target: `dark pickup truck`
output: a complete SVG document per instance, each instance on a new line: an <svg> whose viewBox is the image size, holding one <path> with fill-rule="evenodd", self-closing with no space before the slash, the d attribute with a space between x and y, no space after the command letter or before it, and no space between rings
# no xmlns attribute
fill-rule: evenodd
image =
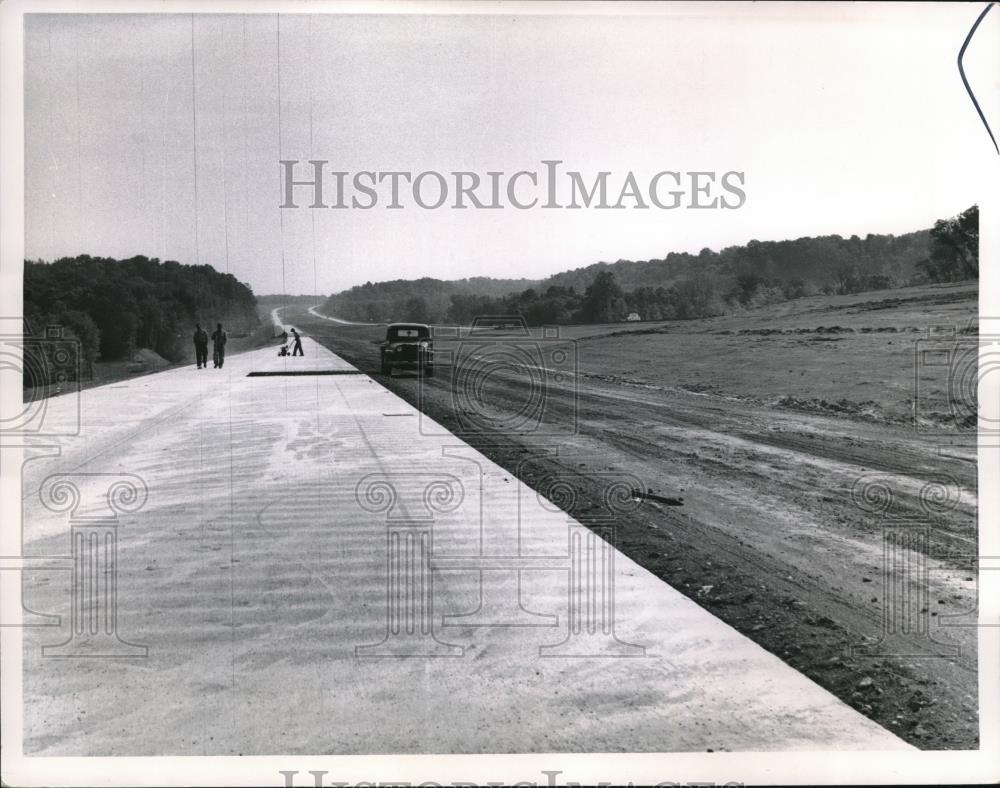
<svg viewBox="0 0 1000 788"><path fill-rule="evenodd" d="M426 377L433 377L434 372L433 359L433 348L430 329L428 325L411 323L394 323L387 327L386 339L380 344L381 364L381 373L391 375L394 369L405 369L414 370Z"/></svg>

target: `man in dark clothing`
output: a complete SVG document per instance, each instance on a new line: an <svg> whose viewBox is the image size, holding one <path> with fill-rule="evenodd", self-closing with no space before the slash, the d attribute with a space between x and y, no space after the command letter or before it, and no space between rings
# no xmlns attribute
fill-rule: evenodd
<svg viewBox="0 0 1000 788"><path fill-rule="evenodd" d="M305 356L302 347L301 338L296 329L291 328L291 332L293 336L293 349L292 356Z"/></svg>
<svg viewBox="0 0 1000 788"><path fill-rule="evenodd" d="M215 368L223 368L225 353L225 347L227 339L227 333L223 330L221 322L219 323L216 330L212 335L214 353L213 357Z"/></svg>
<svg viewBox="0 0 1000 788"><path fill-rule="evenodd" d="M201 328L200 324L196 324L196 329L193 336L196 354L197 367L200 369L207 368L208 345L209 337L206 331Z"/></svg>

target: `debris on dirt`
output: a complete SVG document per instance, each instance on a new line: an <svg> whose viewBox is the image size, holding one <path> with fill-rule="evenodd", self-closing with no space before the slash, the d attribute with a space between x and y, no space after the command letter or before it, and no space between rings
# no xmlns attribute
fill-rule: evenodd
<svg viewBox="0 0 1000 788"><path fill-rule="evenodd" d="M652 501L671 506L683 506L683 498L679 497L665 497L657 495L648 491L633 489L631 492L632 498L641 501Z"/></svg>

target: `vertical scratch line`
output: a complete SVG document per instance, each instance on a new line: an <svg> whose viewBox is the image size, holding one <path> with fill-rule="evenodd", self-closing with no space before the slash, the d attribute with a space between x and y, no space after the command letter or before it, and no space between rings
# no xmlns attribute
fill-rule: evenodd
<svg viewBox="0 0 1000 788"><path fill-rule="evenodd" d="M197 126L196 103L196 86L194 13L192 12L190 17L191 23L191 63L192 85L192 151L194 206L194 221L195 258L196 264L200 264L200 260L198 208L198 177L197 154Z"/></svg>
<svg viewBox="0 0 1000 788"><path fill-rule="evenodd" d="M279 163L282 157L281 100L280 35L280 12L274 16L276 20L276 62L277 84L277 123L278 155ZM282 274L282 293L286 293L285 270L286 263L285 258L284 233L284 210L279 206L279 240L281 256ZM279 191L282 185L280 165L279 167Z"/></svg>

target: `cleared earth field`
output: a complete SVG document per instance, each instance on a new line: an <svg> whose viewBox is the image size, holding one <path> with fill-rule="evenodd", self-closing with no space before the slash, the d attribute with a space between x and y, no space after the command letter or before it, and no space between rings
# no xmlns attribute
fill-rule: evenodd
<svg viewBox="0 0 1000 788"><path fill-rule="evenodd" d="M817 297L797 300L740 315L693 321L608 326L565 327L560 335L576 340L580 370L586 374L617 376L625 380L739 397L778 407L844 411L872 419L912 424L917 341L941 341L943 329L963 338L975 329L978 289L975 285L911 288L849 296ZM945 394L946 378L927 368L920 370L924 380L934 385L932 402L938 403ZM951 413L940 412L936 418L947 425Z"/></svg>
<svg viewBox="0 0 1000 788"><path fill-rule="evenodd" d="M495 338L537 348L537 365L481 364L475 381L448 357L463 358L459 342L437 339L438 368L434 379L380 375L377 343L385 329L378 326L342 326L316 317L297 304L280 315L408 400L526 482L553 471L574 476L584 493L599 497L601 472L633 473L648 493L638 514L615 524L617 545L631 558L868 716L922 749L967 748L977 743L976 587L970 557L976 554L976 463L964 393L950 385L954 364L976 346L977 289L974 284L915 288L803 299L733 316L694 321L565 327L557 337ZM887 595L899 587L885 583L885 520L855 499L864 482L883 484L893 492L892 515L923 518L922 491L941 480L952 496L949 507L920 522L924 538L906 544L905 560L927 565L926 599L907 607L920 621L903 625L886 613ZM517 417L538 393L538 380L545 380L540 429ZM879 643L886 621L910 634ZM558 383L550 362L558 359Z"/></svg>

